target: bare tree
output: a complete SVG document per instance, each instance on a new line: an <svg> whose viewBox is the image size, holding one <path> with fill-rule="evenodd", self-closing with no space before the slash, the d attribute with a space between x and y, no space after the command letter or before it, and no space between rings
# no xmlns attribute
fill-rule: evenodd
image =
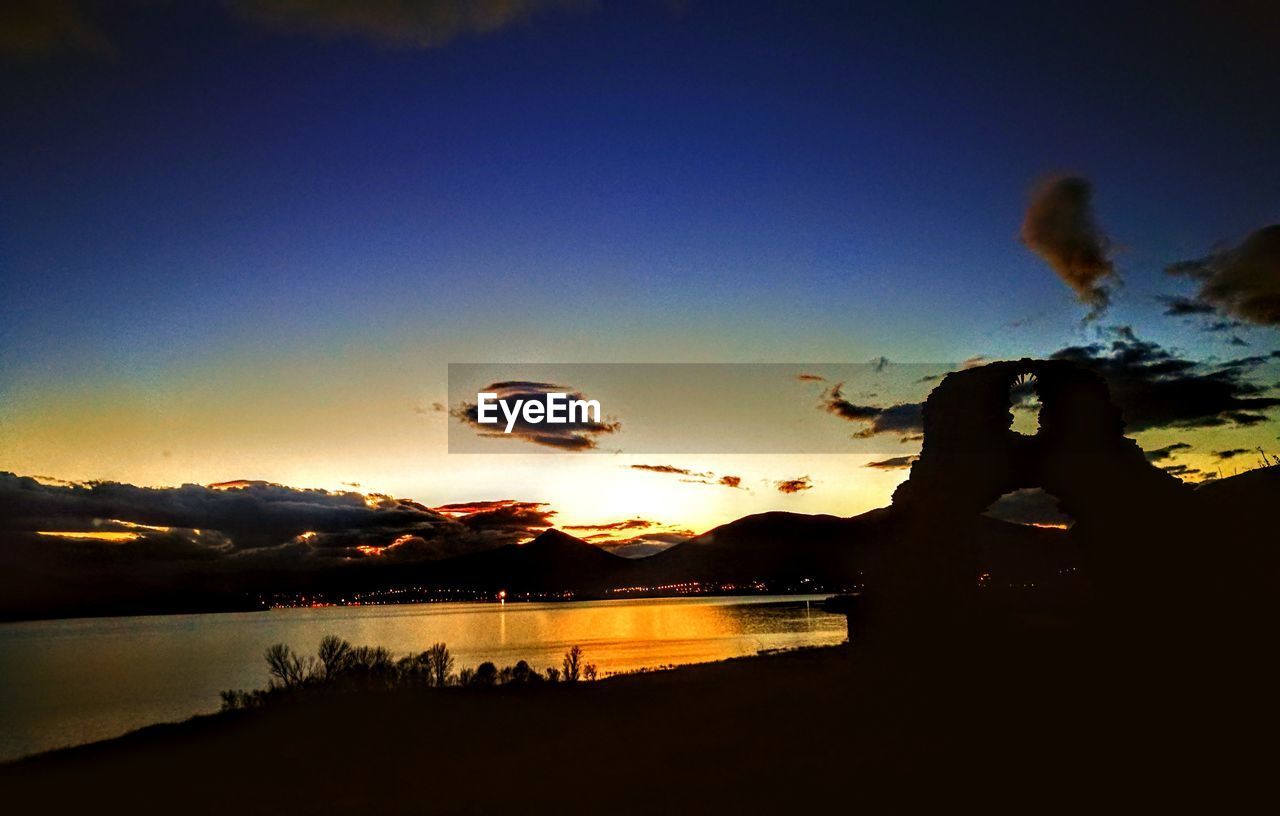
<svg viewBox="0 0 1280 816"><path fill-rule="evenodd" d="M574 644L565 654L562 663L562 676L564 681L569 683L576 682L581 678L583 652L580 646Z"/></svg>
<svg viewBox="0 0 1280 816"><path fill-rule="evenodd" d="M428 675L428 684L441 689L450 683L455 663L445 643L434 643L425 653Z"/></svg>
<svg viewBox="0 0 1280 816"><path fill-rule="evenodd" d="M279 643L271 646L267 649L264 655L268 665L269 672L273 679L273 683L285 689L298 687L305 681L314 662L305 661L301 658L286 644Z"/></svg>
<svg viewBox="0 0 1280 816"><path fill-rule="evenodd" d="M330 634L325 636L321 641L318 651L318 658L322 667L323 675L326 680L331 680L341 673L346 666L350 658L352 650L351 644L335 635Z"/></svg>

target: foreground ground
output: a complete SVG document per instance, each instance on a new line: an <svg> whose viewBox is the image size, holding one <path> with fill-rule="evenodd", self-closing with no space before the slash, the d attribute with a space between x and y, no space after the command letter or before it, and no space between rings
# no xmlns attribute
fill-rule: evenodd
<svg viewBox="0 0 1280 816"><path fill-rule="evenodd" d="M1274 722L1266 674L1176 655L1157 665L1122 648L1106 658L1074 636L1039 634L910 657L879 650L822 649L721 663L565 687L353 695L146 729L116 740L39 756L0 768L0 798L8 812L316 813L557 812L790 812L890 802L900 806L931 801L966 807L1007 805L1032 812L1078 805L1153 806L1166 802L1226 805L1257 795L1269 774Z"/></svg>

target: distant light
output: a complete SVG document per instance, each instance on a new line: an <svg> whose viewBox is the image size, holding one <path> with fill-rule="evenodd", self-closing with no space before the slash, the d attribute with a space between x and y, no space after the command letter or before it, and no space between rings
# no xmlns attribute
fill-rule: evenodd
<svg viewBox="0 0 1280 816"><path fill-rule="evenodd" d="M501 601L505 601L507 594L505 590L500 590L498 593L498 599Z"/></svg>

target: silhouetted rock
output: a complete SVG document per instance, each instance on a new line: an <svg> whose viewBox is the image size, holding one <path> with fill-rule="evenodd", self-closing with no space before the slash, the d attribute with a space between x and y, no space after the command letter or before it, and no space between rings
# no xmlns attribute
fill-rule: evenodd
<svg viewBox="0 0 1280 816"><path fill-rule="evenodd" d="M1214 514L1194 489L1149 463L1136 442L1124 436L1124 422L1101 377L1068 361L1024 360L991 364L949 374L930 395L923 408L924 440L921 455L894 496L893 507L906 525L894 546L884 549L869 580L873 595L867 611L879 631L923 639L948 637L973 624L978 604L981 537L971 520L1006 492L1040 487L1058 499L1062 510L1076 520L1069 536L1082 548L1082 568L1092 587L1093 610L1108 627L1178 628L1190 618L1204 619L1206 606L1216 609L1240 580L1239 545L1216 534ZM1025 435L1011 429L1014 388L1034 390L1042 403L1037 434ZM1217 538L1212 548L1205 546L1207 537Z"/></svg>

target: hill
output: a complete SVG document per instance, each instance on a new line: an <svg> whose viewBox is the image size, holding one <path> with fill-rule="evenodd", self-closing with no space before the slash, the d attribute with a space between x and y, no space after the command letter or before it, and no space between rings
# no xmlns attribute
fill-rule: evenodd
<svg viewBox="0 0 1280 816"><path fill-rule="evenodd" d="M527 592L573 591L584 594L596 594L624 582L632 562L556 529L548 529L529 542L461 556L427 565L422 570L426 581L441 585Z"/></svg>

